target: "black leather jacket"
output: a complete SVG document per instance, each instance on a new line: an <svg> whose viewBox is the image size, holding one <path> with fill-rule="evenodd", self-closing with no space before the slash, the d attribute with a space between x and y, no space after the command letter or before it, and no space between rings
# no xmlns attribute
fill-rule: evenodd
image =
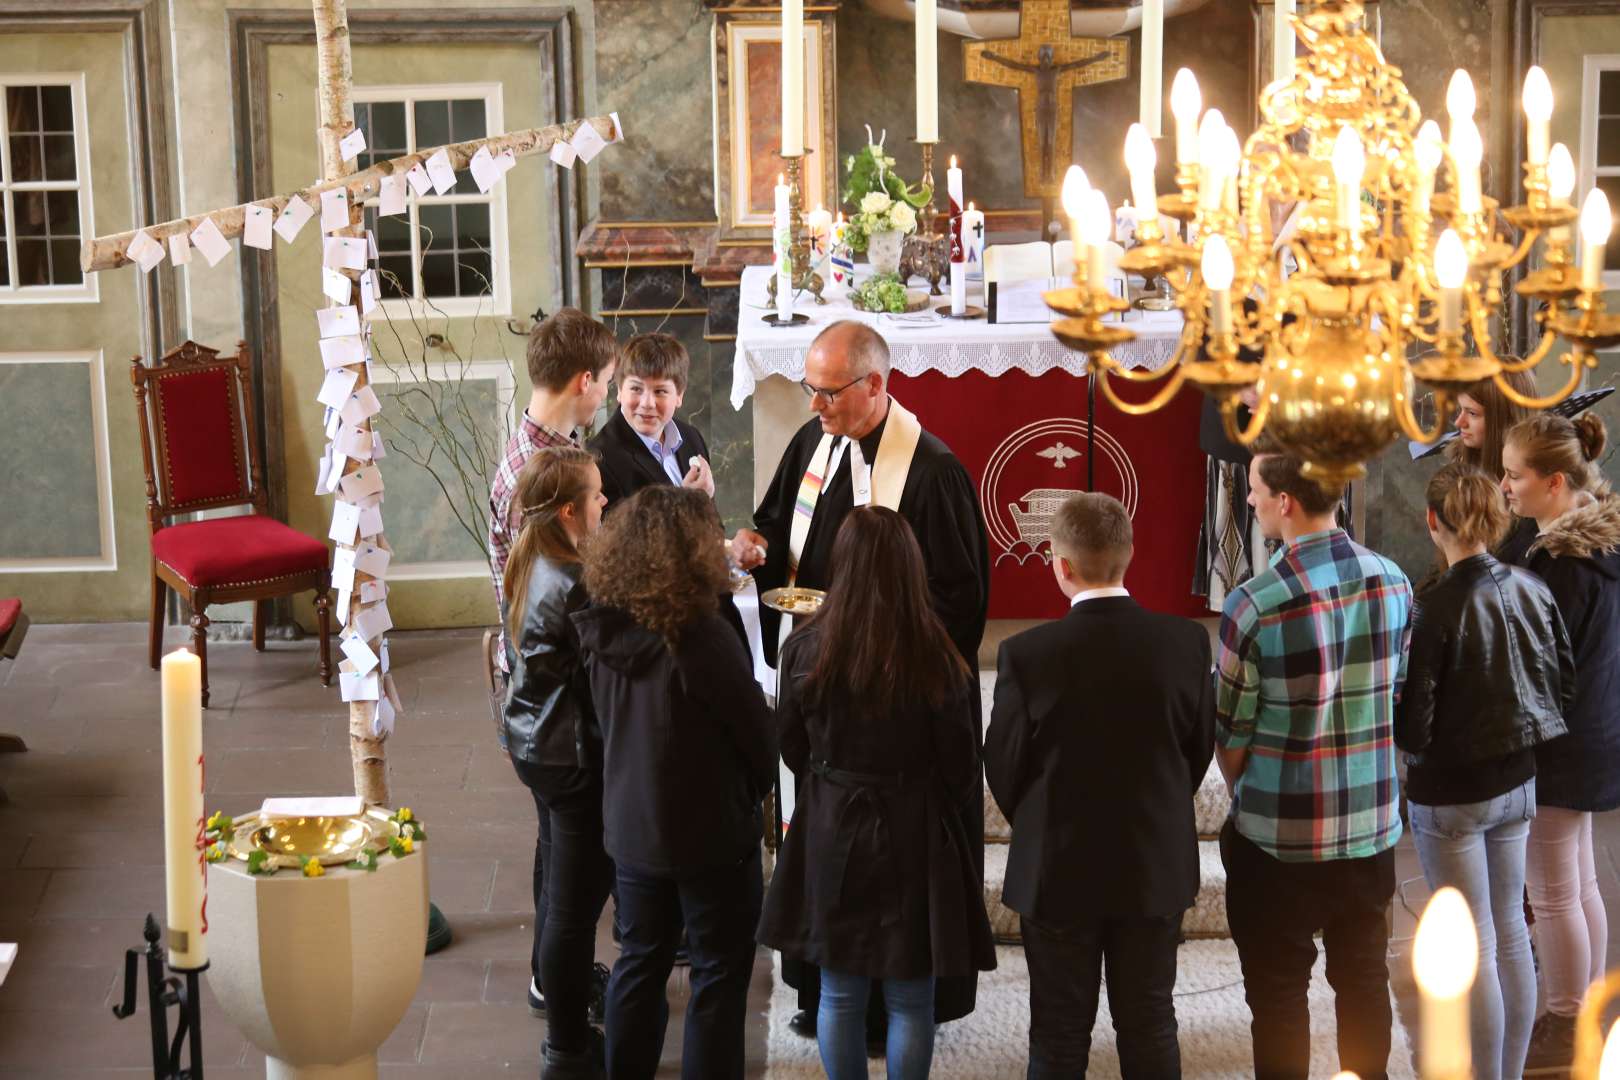
<svg viewBox="0 0 1620 1080"><path fill-rule="evenodd" d="M1567 732L1563 715L1573 699L1575 683L1573 652L1559 610L1548 587L1535 575L1483 553L1455 563L1415 603L1408 671L1394 721L1396 742L1415 764L1444 767L1482 762L1534 747Z"/></svg>
<svg viewBox="0 0 1620 1080"><path fill-rule="evenodd" d="M599 767L600 756L591 749L598 741L588 679L583 664L577 632L569 616L587 607L579 563L555 563L540 555L535 561L528 585L520 634L508 643L508 660L511 676L503 720L508 750L512 757L536 765Z"/></svg>

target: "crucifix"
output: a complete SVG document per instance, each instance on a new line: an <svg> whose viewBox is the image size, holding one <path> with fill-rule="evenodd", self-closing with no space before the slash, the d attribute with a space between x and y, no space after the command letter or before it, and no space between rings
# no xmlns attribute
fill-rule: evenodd
<svg viewBox="0 0 1620 1080"><path fill-rule="evenodd" d="M966 82L1014 88L1018 92L1025 196L1042 198L1044 222L1051 224L1063 173L1072 156L1073 90L1080 86L1124 79L1128 72L1128 43L1125 39L1074 37L1071 30L1069 0L1021 0L1019 34L1016 38L964 43Z"/></svg>

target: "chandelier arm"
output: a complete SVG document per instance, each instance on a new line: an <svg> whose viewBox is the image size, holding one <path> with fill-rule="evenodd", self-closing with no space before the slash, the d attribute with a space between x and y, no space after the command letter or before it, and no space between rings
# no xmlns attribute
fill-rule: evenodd
<svg viewBox="0 0 1620 1080"><path fill-rule="evenodd" d="M1496 268L1496 272L1514 268L1524 261L1533 247L1535 242L1541 236L1541 230L1536 228L1526 228L1522 239L1510 257Z"/></svg>
<svg viewBox="0 0 1620 1080"><path fill-rule="evenodd" d="M1425 431L1417 419L1413 407L1413 395L1409 393L1403 394L1397 410L1397 419L1405 434L1414 441L1425 444L1431 443L1438 439L1446 427L1452 404L1450 393L1443 389L1435 389L1436 419L1432 429Z"/></svg>
<svg viewBox="0 0 1620 1080"><path fill-rule="evenodd" d="M1577 388L1584 373L1585 355L1579 352L1572 352L1564 362L1571 365L1571 376L1568 382L1559 390L1548 396L1540 398L1522 396L1516 391L1500 372L1493 376L1494 382L1499 390L1508 400L1521 407L1538 410L1546 409L1567 399Z"/></svg>
<svg viewBox="0 0 1620 1080"><path fill-rule="evenodd" d="M1535 348L1523 360L1515 362L1502 361L1502 371L1508 373L1516 373L1530 370L1534 368L1548 355L1558 339L1557 333L1548 328Z"/></svg>
<svg viewBox="0 0 1620 1080"><path fill-rule="evenodd" d="M1168 403L1181 388L1185 380L1185 368L1180 365L1167 365L1167 369L1173 372L1171 379L1153 398L1143 403L1126 402L1116 395L1108 379L1109 370L1100 366L1097 370L1097 376L1104 395L1113 406L1128 415L1139 416L1156 411ZM1119 374L1124 370L1116 367L1112 373Z"/></svg>
<svg viewBox="0 0 1620 1080"><path fill-rule="evenodd" d="M1487 309L1483 302L1470 304L1467 322L1473 334L1475 347L1479 355L1500 364L1501 362L1491 345L1491 336L1489 331Z"/></svg>
<svg viewBox="0 0 1620 1080"><path fill-rule="evenodd" d="M1168 363L1158 368L1152 369L1126 367L1107 353L1100 351L1089 356L1106 358L1105 362L1097 365L1101 369L1112 375L1118 376L1130 382L1141 383L1154 382L1164 378L1172 372L1179 369L1180 365L1177 361L1180 355L1179 346L1177 355Z"/></svg>
<svg viewBox="0 0 1620 1080"><path fill-rule="evenodd" d="M1252 445L1259 437L1269 415L1270 407L1270 398L1262 392L1258 397L1257 405L1251 410L1250 425L1244 429L1239 429L1236 422L1236 411L1239 404L1235 395L1222 401L1221 408L1223 427L1228 438L1242 446Z"/></svg>

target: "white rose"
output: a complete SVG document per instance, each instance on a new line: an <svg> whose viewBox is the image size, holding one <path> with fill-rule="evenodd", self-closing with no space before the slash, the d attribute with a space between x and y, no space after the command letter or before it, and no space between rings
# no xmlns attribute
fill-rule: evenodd
<svg viewBox="0 0 1620 1080"><path fill-rule="evenodd" d="M891 202L890 198L885 192L875 191L867 194L862 198L860 206L861 212L869 214L880 214L889 209Z"/></svg>
<svg viewBox="0 0 1620 1080"><path fill-rule="evenodd" d="M902 232L910 232L916 227L916 215L912 208L904 202L899 202L894 205L890 211L890 217L895 228Z"/></svg>

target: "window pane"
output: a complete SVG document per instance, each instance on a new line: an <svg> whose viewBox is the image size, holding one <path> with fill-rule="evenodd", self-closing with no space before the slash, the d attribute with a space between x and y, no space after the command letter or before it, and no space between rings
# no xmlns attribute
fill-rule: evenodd
<svg viewBox="0 0 1620 1080"><path fill-rule="evenodd" d="M1598 121L1596 163L1600 167L1620 166L1620 116L1601 119Z"/></svg>
<svg viewBox="0 0 1620 1080"><path fill-rule="evenodd" d="M1620 115L1620 70L1610 70L1599 73L1599 115Z"/></svg>
<svg viewBox="0 0 1620 1080"><path fill-rule="evenodd" d="M17 244L18 286L49 285L47 240L39 239L18 239Z"/></svg>
<svg viewBox="0 0 1620 1080"><path fill-rule="evenodd" d="M13 183L44 180L43 154L43 142L39 136L31 135L11 135L10 140L10 158L12 174L9 178Z"/></svg>
<svg viewBox="0 0 1620 1080"><path fill-rule="evenodd" d="M10 283L9 276L9 260L7 244L0 240L0 287L9 287Z"/></svg>
<svg viewBox="0 0 1620 1080"><path fill-rule="evenodd" d="M488 204L465 204L456 207L456 246L463 251L472 250L487 250L490 243L490 216Z"/></svg>
<svg viewBox="0 0 1620 1080"><path fill-rule="evenodd" d="M44 147L46 180L69 181L76 179L76 166L74 148L74 137L70 135L47 135L43 137Z"/></svg>
<svg viewBox="0 0 1620 1080"><path fill-rule="evenodd" d="M50 243L52 267L52 285L73 285L82 283L82 272L79 265L80 244L75 240L67 240L53 239Z"/></svg>
<svg viewBox="0 0 1620 1080"><path fill-rule="evenodd" d="M77 191L55 191L46 193L47 199L49 230L52 236L72 238L79 235L78 195Z"/></svg>
<svg viewBox="0 0 1620 1080"><path fill-rule="evenodd" d="M381 290L384 298L399 298L412 296L412 277L410 256L406 255L391 256L385 255L379 258L379 276L381 280Z"/></svg>
<svg viewBox="0 0 1620 1080"><path fill-rule="evenodd" d="M447 251L453 245L453 214L451 206L444 204L428 204L419 207L419 223L421 227L420 244L424 251L431 249Z"/></svg>
<svg viewBox="0 0 1620 1080"><path fill-rule="evenodd" d="M1609 203L1612 214L1620 205L1620 176L1597 177L1595 186L1604 191ZM1612 242L1606 245L1604 267L1606 271L1620 270L1620 243ZM1615 235L1615 230L1611 225L1611 236Z"/></svg>
<svg viewBox="0 0 1620 1080"><path fill-rule="evenodd" d="M16 218L16 232L19 237L41 237L46 235L46 206L45 193L36 191L18 191L13 193L14 207Z"/></svg>
<svg viewBox="0 0 1620 1080"><path fill-rule="evenodd" d="M427 149L450 142L449 113L449 101L419 101L414 104L415 116L415 132L416 146L412 149Z"/></svg>
<svg viewBox="0 0 1620 1080"><path fill-rule="evenodd" d="M408 255L410 251L410 229L408 216L403 215L380 216L373 227L380 253L404 253Z"/></svg>
<svg viewBox="0 0 1620 1080"><path fill-rule="evenodd" d="M451 102L451 141L460 142L484 137L488 133L485 114L485 102L481 99L459 99Z"/></svg>
<svg viewBox="0 0 1620 1080"><path fill-rule="evenodd" d="M405 118L405 107L403 102L373 102L370 106L370 118L372 127L367 133L368 142L380 151L385 150L390 153L380 155L383 160L395 156L399 156L408 151Z"/></svg>
<svg viewBox="0 0 1620 1080"><path fill-rule="evenodd" d="M38 88L31 86L13 86L7 88L7 126L9 131L13 133L34 132L39 130Z"/></svg>
<svg viewBox="0 0 1620 1080"><path fill-rule="evenodd" d="M493 284L489 255L481 253L464 254L460 258L458 266L458 277L459 295L466 297L478 297L488 293L493 294Z"/></svg>
<svg viewBox="0 0 1620 1080"><path fill-rule="evenodd" d="M40 90L42 106L43 130L47 132L72 133L74 131L71 88L63 85L44 86Z"/></svg>
<svg viewBox="0 0 1620 1080"><path fill-rule="evenodd" d="M447 252L440 254L425 254L421 263L421 270L423 285L423 295L427 297L448 297L456 295L456 274L453 255Z"/></svg>

